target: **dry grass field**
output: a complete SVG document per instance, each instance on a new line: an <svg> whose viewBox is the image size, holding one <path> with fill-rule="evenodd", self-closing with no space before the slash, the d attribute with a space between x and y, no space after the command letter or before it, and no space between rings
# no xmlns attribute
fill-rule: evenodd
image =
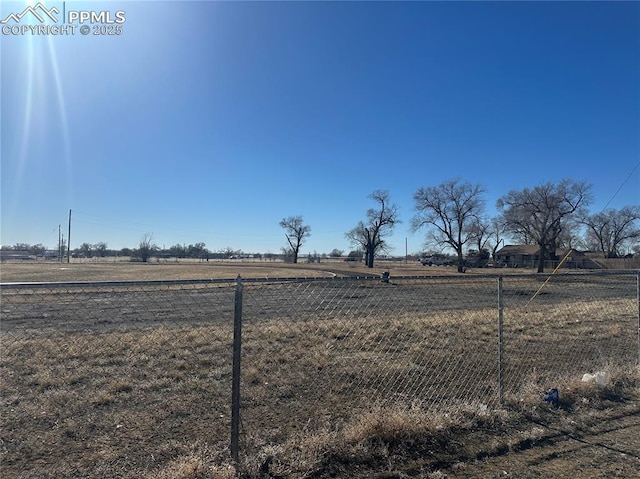
<svg viewBox="0 0 640 479"><path fill-rule="evenodd" d="M246 261L236 260L201 262L152 262L147 263L125 262L78 262L74 259L71 263L41 262L25 262L15 263L5 262L0 265L0 282L90 281L126 281L225 278L236 278L239 274L244 278L313 277L368 275L379 275L385 270L396 276L409 275L456 274L455 268L434 266L425 268L419 262L407 263L396 261L377 261L374 268L367 268L363 264L343 261L327 261L319 263L299 263L294 265L275 261ZM483 273L501 270L479 269L469 273ZM519 273L521 270L510 270L509 273Z"/></svg>
<svg viewBox="0 0 640 479"><path fill-rule="evenodd" d="M640 379L634 360L637 345L635 279L602 283L601 278L568 279L544 291L531 307L524 308L541 281L517 278L505 284L504 341L504 408L497 402L497 332L494 281L452 278L417 281L246 283L244 294L241 471L229 459L233 285L229 283L184 286L85 288L81 286L30 290L16 296L3 289L0 403L0 473L10 478L155 478L188 479L237 477L408 477L562 477L570 469L572 477L631 477L640 469L638 383ZM2 281L77 281L235 277L316 276L362 274L357 268L323 269L321 265L147 265L73 265L60 271L60 266L2 265ZM579 381L583 371L606 370L608 383L602 388ZM561 401L557 410L540 400L540 393L550 386L560 387ZM387 268L393 275L407 274L411 267Z"/></svg>

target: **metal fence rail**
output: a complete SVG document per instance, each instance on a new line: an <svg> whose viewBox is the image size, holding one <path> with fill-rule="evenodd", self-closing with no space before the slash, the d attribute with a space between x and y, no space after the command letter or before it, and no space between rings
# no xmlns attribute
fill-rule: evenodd
<svg viewBox="0 0 640 479"><path fill-rule="evenodd" d="M529 383L553 386L566 377L580 377L583 373L637 364L640 357L640 326L639 273L561 274L540 289L547 277L538 275L409 277L389 278L309 278L23 284L1 284L2 342L0 400L2 469L22 472L15 477L142 477L196 443L231 445L232 456L240 461L270 445L319 428L336 428L363 409L376 405L419 404L423 407L444 409L458 403L479 403L497 407L506 398L516 398Z"/></svg>

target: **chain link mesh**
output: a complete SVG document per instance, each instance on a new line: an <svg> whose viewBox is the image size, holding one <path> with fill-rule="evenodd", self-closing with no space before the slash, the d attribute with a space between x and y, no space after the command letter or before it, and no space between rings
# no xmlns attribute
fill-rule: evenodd
<svg viewBox="0 0 640 479"><path fill-rule="evenodd" d="M563 378L614 367L638 364L638 274L564 274L543 285L547 275L462 276L381 278L354 278L242 281L241 448L244 457L306 431L338 428L360 411L376 405L415 405L436 410L467 402L498 406L502 395L516 398L530 381L555 387ZM114 283L87 283L3 285L1 290L2 342L0 401L2 468L6 471L21 471L16 477L139 477L180 454L186 454L194 443L229 445L235 280Z"/></svg>
<svg viewBox="0 0 640 479"><path fill-rule="evenodd" d="M7 477L35 478L86 477L140 477L141 471L150 471L170 458L183 453L195 442L227 441L230 410L232 326L233 322L233 283L210 284L186 283L78 284L2 286L2 345L1 374L2 469Z"/></svg>
<svg viewBox="0 0 640 479"><path fill-rule="evenodd" d="M357 411L375 404L388 404L393 402L441 404L455 400L492 400L496 386L496 310L495 285L489 282L449 278L433 280L394 280L384 284L380 279L313 281L273 284L245 284L243 314L243 361L242 372L243 424L250 441L264 443L283 440L293 429L340 423Z"/></svg>
<svg viewBox="0 0 640 479"><path fill-rule="evenodd" d="M637 275L584 275L556 276L540 290L548 275L505 275L500 286L498 276L450 276L423 278L393 278L388 284L376 278L245 284L243 314L242 413L245 451L257 451L303 431L338 428L354 415L375 405L413 406L442 410L462 402L497 407L504 396L515 399L532 381L538 385L557 386L560 379L619 365L636 364L638 347L638 320Z"/></svg>
<svg viewBox="0 0 640 479"><path fill-rule="evenodd" d="M504 351L504 386L506 394L517 395L522 387L530 383L546 384L549 388L561 386L558 382L567 377L581 378L583 374L609 370L632 365L639 359L637 275L607 274L590 275L576 274L557 276L544 285L546 277L532 276L505 276L503 293L504 303L504 327L503 331Z"/></svg>

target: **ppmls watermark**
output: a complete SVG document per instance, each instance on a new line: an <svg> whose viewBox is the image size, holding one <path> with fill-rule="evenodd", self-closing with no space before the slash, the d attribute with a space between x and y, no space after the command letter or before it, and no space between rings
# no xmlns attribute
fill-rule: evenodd
<svg viewBox="0 0 640 479"><path fill-rule="evenodd" d="M49 35L58 36L81 35L98 35L102 36L119 35L124 34L124 25L126 21L126 12L122 10L67 10L66 2L57 2L48 9L42 2L27 6L22 12L12 12L0 21L2 34L15 36L28 35Z"/></svg>

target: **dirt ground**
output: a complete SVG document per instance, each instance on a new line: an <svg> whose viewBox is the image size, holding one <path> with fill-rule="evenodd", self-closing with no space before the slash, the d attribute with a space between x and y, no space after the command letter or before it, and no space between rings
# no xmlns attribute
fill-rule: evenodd
<svg viewBox="0 0 640 479"><path fill-rule="evenodd" d="M121 448L115 435L139 426L128 448L132 451L160 423L177 440L160 448L156 462L189 453L188 445L195 439L205 442L213 433L204 421L192 430L201 434L189 437L182 431L190 416L201 417L212 414L210 404L201 398L211 396L211 368L216 358L230 355L227 337L211 342L212 332L198 322L200 311L190 306L198 291L186 292L189 325L167 315L181 298L168 287L163 302L141 290L97 298L90 289L73 297L76 305L96 323L90 327L103 332L113 330L120 336L106 336L110 357L100 351L91 334L70 350L66 342L47 339L24 351L24 362L3 369L4 380L0 404L4 407L3 420L13 417L8 411L22 409L43 442L27 443L31 449L14 451L19 425L10 435L8 427L0 436L0 454L18 464L31 455L45 462L56 456L52 449L46 458L39 450L49 450L45 438L54 436L84 447L86 438L99 438L92 456L74 450L85 460L108 466L101 477L115 477L119 467L126 478ZM451 431L443 441L413 439L400 445L384 444L385 454L368 456L363 463L352 457L332 460L304 477L385 478L509 478L570 477L574 479L640 476L640 402L636 390L630 397L609 399L604 407L584 408L579 415L569 410L545 410L529 417L523 416L501 428L483 427ZM1 264L1 282L60 281L109 281L229 278L315 277L377 275L387 270L393 275L455 275L454 268L382 263L372 270L343 262L293 265L262 263L158 264L104 263ZM315 310L323 298L332 298L334 307L347 312L367 302L395 305L403 312L429 305L445 318L462 318L463 312L471 310L471 303L447 302L456 276L440 284L430 284L427 296L411 283L385 285L375 280L375 295L360 287L335 295L330 289L341 291L341 284L328 282L305 286L305 296L296 291L296 311ZM617 298L629 291L627 277L619 284L607 278L607 287L595 290L589 278L563 285L560 280L538 297L536 305L569 305L562 326L580 332L592 326L589 321L576 322L577 306L588 298L599 312L608 306L618 311ZM246 403L259 412L260 401L273 395L269 406L291 397L279 389L262 387L261 372L270 363L274 374L294 359L284 357L277 341L270 350L261 340L260 358L245 357ZM262 321L283 317L298 333L302 329L282 314L283 288L271 289L256 284L245 291L246 336ZM64 319L68 303L52 307L52 297L43 298L46 314L3 318L2 332L13 334L34 320L51 322L51 315ZM537 287L536 278L504 283L507 308L526 302ZM470 291L461 297L474 299L474 308L495 308L494 286L465 280ZM167 408L130 399L152 397L146 391L167 391L177 384L182 394L193 394ZM215 314L232 317L232 289L207 292L208 304L216 305ZM42 393L26 402L9 387L7 371L15 373L17 387L25 384ZM182 335L160 334L161 329L144 336L138 333L151 319L160 327L169 324L185 327ZM218 366L213 379L223 396L228 391L229 367ZM69 410L70 398L85 397L91 405L86 425L82 410ZM152 359L160 362L149 370L166 372L161 379L148 374L138 383L133 380L145 371L141 364ZM185 372L196 365L203 365L202 392ZM192 475L168 475L174 479L192 479L218 477L200 472ZM140 320L130 332L116 328L132 318ZM6 468L2 477L37 477ZM148 457L139 455L140 470L151 470ZM71 358L69 368L53 354L54 350ZM276 475L267 470L255 477L300 477L295 475ZM529 326L544 318L531 311L528 315ZM247 411L243 428L251 433L251 416ZM66 477L89 477L79 471L67 470ZM125 404L136 404L141 410L122 410ZM607 348L620 349L621 343L605 342ZM579 353L586 350L577 339L573 345ZM259 351L247 341L245 352ZM112 304L118 298L126 302L125 306ZM471 274L499 272L479 269ZM477 313L472 319L476 324L483 317ZM93 374L92 360L101 374ZM292 332L280 324L277 331ZM378 328L392 335L393 328ZM49 371L57 371L59 375L45 376ZM185 346L176 347L180 336ZM304 351L315 351L311 343ZM334 340L346 342L339 334ZM208 309L202 318L212 316Z"/></svg>
<svg viewBox="0 0 640 479"><path fill-rule="evenodd" d="M241 476L248 479L281 477L379 479L513 478L530 479L547 477L580 479L603 478L639 478L640 468L640 403L636 395L613 401L604 400L594 408L565 404L558 408L533 406L532 410L515 413L513 406L507 406L508 413L502 420L488 419L477 419L470 424L459 423L458 427L442 426L434 431L405 437L395 435L387 428L391 425L383 420L369 432L369 438L352 445L342 443L332 449L319 467L303 475L281 474L282 466L277 460L267 467L263 464L263 473ZM402 426L411 430L411 424ZM459 415L454 421L460 421Z"/></svg>
<svg viewBox="0 0 640 479"><path fill-rule="evenodd" d="M640 476L640 404L637 400L626 405L620 406L600 415L594 424L577 426L571 431L539 421L530 421L530 427L539 428L541 436L537 442L525 441L510 451L497 451L482 458L454 464L442 470L442 477L453 478L513 478L524 479L545 477L582 479L601 478L631 478Z"/></svg>
<svg viewBox="0 0 640 479"><path fill-rule="evenodd" d="M245 278L310 277L380 275L384 270L395 276L408 275L434 275L457 274L455 268L442 266L422 266L419 262L378 261L374 268L367 268L363 264L341 261L329 261L318 263L289 264L273 261L245 261L228 260L204 262L177 262L173 261L141 263L123 262L73 262L69 263L41 262L1 263L0 268L0 282L118 281L192 279L215 278L233 279L240 275ZM468 273L471 274L497 272L502 270L486 269L479 269Z"/></svg>

